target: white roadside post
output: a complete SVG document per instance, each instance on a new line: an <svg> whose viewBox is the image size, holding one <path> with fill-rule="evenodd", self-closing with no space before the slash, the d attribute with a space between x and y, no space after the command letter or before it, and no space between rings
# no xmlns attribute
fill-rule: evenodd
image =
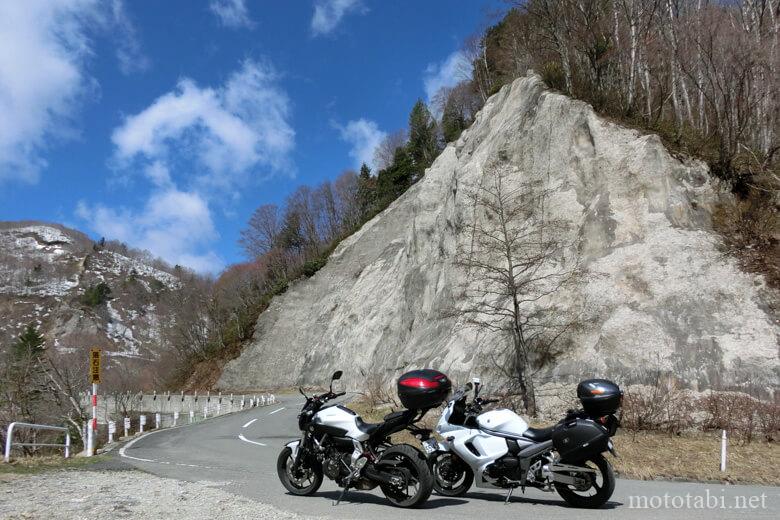
<svg viewBox="0 0 780 520"><path fill-rule="evenodd" d="M205 420L208 416L208 405L204 405L203 413L203 417Z"/></svg>
<svg viewBox="0 0 780 520"><path fill-rule="evenodd" d="M109 421L108 424L108 442L113 444L113 440L114 434L116 430L116 423L113 421Z"/></svg>
<svg viewBox="0 0 780 520"><path fill-rule="evenodd" d="M178 420L179 416L179 412L177 411L173 413L173 426L176 427L177 425Z"/></svg>
<svg viewBox="0 0 780 520"><path fill-rule="evenodd" d="M194 420L194 412L191 408L189 412L189 421L191 424Z"/></svg>
<svg viewBox="0 0 780 520"><path fill-rule="evenodd" d="M139 420L139 433L143 433L144 431L144 427L146 424L146 415L140 415Z"/></svg>
<svg viewBox="0 0 780 520"><path fill-rule="evenodd" d="M124 436L128 438L130 428L131 426L131 422L129 417L125 417L124 420Z"/></svg>
<svg viewBox="0 0 780 520"><path fill-rule="evenodd" d="M161 418L161 414L158 412L159 413L155 413L155 429L159 429L160 427Z"/></svg>
<svg viewBox="0 0 780 520"><path fill-rule="evenodd" d="M722 430L721 443L721 452L720 471L725 473L726 469L727 449L727 434L725 429Z"/></svg>

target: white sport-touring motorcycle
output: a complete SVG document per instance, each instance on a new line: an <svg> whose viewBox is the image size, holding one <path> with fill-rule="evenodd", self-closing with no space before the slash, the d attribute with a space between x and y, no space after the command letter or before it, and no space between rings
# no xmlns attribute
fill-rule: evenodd
<svg viewBox="0 0 780 520"><path fill-rule="evenodd" d="M477 487L507 489L507 502L515 488L535 487L545 491L557 491L566 502L576 507L597 508L606 503L614 491L615 479L612 467L602 453L609 451L614 454L611 439L620 424L615 415L622 401L622 393L614 383L606 380L585 380L576 389L584 409L570 412L557 425L547 428L530 428L524 420L511 410L499 409L483 412L483 406L498 401L479 398L479 379L452 395L435 429L443 440L428 439L424 443L434 479L434 490L441 495L458 496L465 494L474 482ZM469 403L466 398L473 387L474 399Z"/></svg>

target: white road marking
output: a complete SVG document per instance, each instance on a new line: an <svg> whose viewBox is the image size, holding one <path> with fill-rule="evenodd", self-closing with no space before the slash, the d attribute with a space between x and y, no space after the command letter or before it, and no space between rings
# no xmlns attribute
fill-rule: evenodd
<svg viewBox="0 0 780 520"><path fill-rule="evenodd" d="M250 440L244 437L243 434L239 434L238 437L241 440L245 442L261 446L266 446L266 444Z"/></svg>
<svg viewBox="0 0 780 520"><path fill-rule="evenodd" d="M256 421L257 421L257 418L256 418L249 421L245 424L241 427L243 428L246 428Z"/></svg>
<svg viewBox="0 0 780 520"><path fill-rule="evenodd" d="M285 409L285 407L282 407L269 413L268 415L272 415L280 411Z"/></svg>
<svg viewBox="0 0 780 520"><path fill-rule="evenodd" d="M154 430L144 434L132 440L120 448L118 452L121 457L143 462L154 463L166 465L172 465L187 467L195 467L207 469L216 469L208 466L199 466L199 465L162 461L132 456L127 454L125 451L138 441L146 437L165 430L161 429L162 430Z"/></svg>

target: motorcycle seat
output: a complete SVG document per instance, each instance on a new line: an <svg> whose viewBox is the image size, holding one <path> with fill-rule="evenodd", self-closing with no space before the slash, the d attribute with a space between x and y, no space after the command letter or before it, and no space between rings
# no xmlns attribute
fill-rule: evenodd
<svg viewBox="0 0 780 520"><path fill-rule="evenodd" d="M356 420L356 424L359 430L369 435L371 435L385 423L367 423L357 416Z"/></svg>
<svg viewBox="0 0 780 520"><path fill-rule="evenodd" d="M543 442L551 439L551 437L554 427L552 426L545 428L529 428L522 433L523 437L536 442Z"/></svg>

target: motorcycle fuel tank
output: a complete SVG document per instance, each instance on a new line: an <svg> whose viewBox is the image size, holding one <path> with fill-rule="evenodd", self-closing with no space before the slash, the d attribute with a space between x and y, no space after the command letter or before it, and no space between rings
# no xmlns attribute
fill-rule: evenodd
<svg viewBox="0 0 780 520"><path fill-rule="evenodd" d="M514 437L520 437L528 429L528 425L522 418L512 411L507 409L497 409L480 414L477 418L477 422L480 428L484 430L488 430Z"/></svg>
<svg viewBox="0 0 780 520"><path fill-rule="evenodd" d="M366 440L369 435L360 430L357 423L358 417L354 412L340 405L323 407L313 418L313 425L319 430L325 431L332 436L341 437L348 437L360 441Z"/></svg>

